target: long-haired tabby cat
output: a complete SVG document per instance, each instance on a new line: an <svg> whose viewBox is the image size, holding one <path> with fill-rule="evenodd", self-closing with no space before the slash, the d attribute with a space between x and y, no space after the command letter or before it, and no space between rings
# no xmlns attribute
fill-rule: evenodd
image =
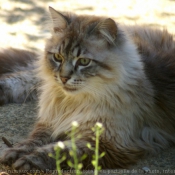
<svg viewBox="0 0 175 175"><path fill-rule="evenodd" d="M50 7L50 11L53 23L53 29L51 38L47 40L44 54L39 61L39 76L42 80L40 91L38 120L34 129L28 138L14 147L5 151L1 159L2 163L12 165L17 169L56 169L55 160L47 155L50 153L54 154L54 148L58 141L63 141L67 147L61 152L66 154L68 160L73 158L68 154L71 147L71 142L69 137L64 133L71 130L71 125L72 121L77 121L80 125L77 135L82 135L77 141L77 153L80 158L84 154L89 155L83 162L83 169L92 169L91 160L93 152L85 146L89 141L94 147L93 133L91 129L96 122L101 122L105 129L104 133L100 136L100 146L99 151L107 153L99 162L103 169L108 168L125 168L147 154L151 153L155 153L172 145L175 143L175 43L172 36L166 30L162 31L150 29L145 27L129 27L118 24L110 18L97 17L91 16L79 16L67 13L60 13ZM61 165L63 169L69 169L66 160Z"/></svg>

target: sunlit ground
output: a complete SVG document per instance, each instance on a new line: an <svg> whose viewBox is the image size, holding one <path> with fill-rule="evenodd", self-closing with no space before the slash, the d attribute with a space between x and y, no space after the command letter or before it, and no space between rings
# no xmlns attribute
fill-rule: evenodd
<svg viewBox="0 0 175 175"><path fill-rule="evenodd" d="M48 6L51 6L58 10L76 12L74 13L80 14L101 15L114 18L118 22L129 24L144 24L162 29L163 28L167 28L172 34L174 30L175 20L175 1L171 0L107 0L109 1L103 0L52 0L54 1L46 0L42 0L38 1L34 0L0 0L0 47L8 47L6 46L18 47L33 50L42 50L44 46L44 41L49 35L45 22L48 18Z"/></svg>

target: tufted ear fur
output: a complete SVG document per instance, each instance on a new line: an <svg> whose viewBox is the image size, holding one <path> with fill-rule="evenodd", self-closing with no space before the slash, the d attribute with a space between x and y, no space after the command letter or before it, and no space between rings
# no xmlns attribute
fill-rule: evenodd
<svg viewBox="0 0 175 175"><path fill-rule="evenodd" d="M118 29L116 24L114 20L110 18L108 18L93 24L90 26L86 26L89 27L88 33L91 35L94 34L98 34L107 40L107 42L114 45L115 43L116 38L118 33ZM53 22L53 28L55 32L61 32L67 28L70 23L70 19L68 17L52 8L53 7L49 7L49 9Z"/></svg>
<svg viewBox="0 0 175 175"><path fill-rule="evenodd" d="M53 22L53 28L55 32L61 32L68 26L69 22L68 18L61 13L57 11L51 7L49 7L49 9Z"/></svg>
<svg viewBox="0 0 175 175"><path fill-rule="evenodd" d="M106 18L108 19L105 19L97 24L92 31L91 34L95 32L99 33L102 36L111 44L114 44L117 36L118 30L117 26L115 22L115 21L110 18Z"/></svg>

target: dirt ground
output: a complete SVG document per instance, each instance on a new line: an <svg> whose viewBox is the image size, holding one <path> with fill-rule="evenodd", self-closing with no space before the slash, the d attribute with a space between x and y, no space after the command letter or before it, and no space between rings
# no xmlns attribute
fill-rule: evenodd
<svg viewBox="0 0 175 175"><path fill-rule="evenodd" d="M167 28L170 33L175 33L175 0L107 0L109 1L101 0L85 0L87 1L79 0L42 0L38 1L34 0L0 0L0 47L3 48L9 47L22 48L40 52L44 47L44 40L50 36L47 26L48 12L48 6L51 6L58 10L74 12L78 14L82 14L101 15L115 19L118 23L122 23L135 25L140 24L145 24L153 27L162 29ZM0 137L6 137L11 143L15 143L26 137L28 133L31 129L37 114L36 103L31 102L26 104L18 105L20 104L11 104L0 107ZM143 169L148 170L150 169L152 174L175 174L175 147L162 152L158 155L142 160L136 165L129 169L134 171L124 172L109 172L104 174L143 174ZM2 150L7 146L0 139L0 155L2 154ZM0 165L0 172L4 171L7 168Z"/></svg>

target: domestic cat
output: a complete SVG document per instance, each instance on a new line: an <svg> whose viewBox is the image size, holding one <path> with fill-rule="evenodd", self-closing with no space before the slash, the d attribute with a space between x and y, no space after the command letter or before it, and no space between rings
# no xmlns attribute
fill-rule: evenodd
<svg viewBox="0 0 175 175"><path fill-rule="evenodd" d="M52 170L56 168L56 164L53 158L48 156L49 153L55 154L54 148L58 141L62 141L67 146L62 150L61 154L66 154L67 158L61 165L62 169L68 169L67 160L73 159L69 154L71 147L71 140L65 133L71 130L71 122L76 120L79 124L77 135L82 135L76 142L78 158L87 153L88 157L83 162L83 169L94 169L91 163L93 152L86 146L89 142L93 148L96 142L91 138L95 135L91 129L97 121L102 123L105 129L100 138L99 152L106 152L104 157L99 160L102 169L125 168L134 163L139 159L147 155L156 153L161 150L169 147L175 143L175 45L172 35L165 30L161 31L142 26L122 26L110 18L81 15L80 16L69 13L61 13L49 7L53 24L52 37L46 41L45 51L38 63L38 76L41 81L39 100L39 105L38 120L33 131L28 138L14 147L5 151L1 159L2 163L10 165L17 169L31 169Z"/></svg>
<svg viewBox="0 0 175 175"><path fill-rule="evenodd" d="M34 71L36 66L32 63L37 60L37 56L36 54L29 51L11 48L7 49L1 49L0 52L0 105L4 105L5 104L14 102L17 103L22 103L31 100L37 99L37 92L36 87L39 82L37 77L35 76L34 75Z"/></svg>

